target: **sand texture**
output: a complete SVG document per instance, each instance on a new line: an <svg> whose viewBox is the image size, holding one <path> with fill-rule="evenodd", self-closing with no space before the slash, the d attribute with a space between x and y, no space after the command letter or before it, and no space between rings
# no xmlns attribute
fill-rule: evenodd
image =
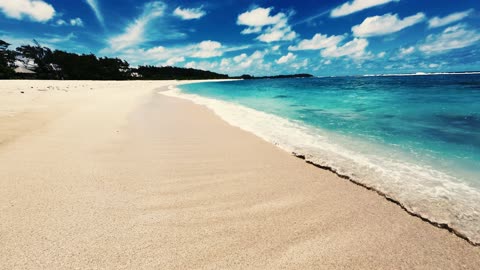
<svg viewBox="0 0 480 270"><path fill-rule="evenodd" d="M411 215L379 195L328 172L314 167L253 135L227 124L207 109L184 100L163 96L157 92L177 82L0 81L0 269L480 269L480 249L444 229L437 228Z"/></svg>

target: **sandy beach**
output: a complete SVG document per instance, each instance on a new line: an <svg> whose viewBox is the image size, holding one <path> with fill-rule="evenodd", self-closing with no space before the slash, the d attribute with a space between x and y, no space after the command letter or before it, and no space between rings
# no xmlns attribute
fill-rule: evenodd
<svg viewBox="0 0 480 270"><path fill-rule="evenodd" d="M478 269L480 262L480 248L453 234L414 217L376 193L309 164L251 134L229 125L208 109L185 100L165 96L159 93L177 81L94 82L90 81L0 81L0 269Z"/></svg>

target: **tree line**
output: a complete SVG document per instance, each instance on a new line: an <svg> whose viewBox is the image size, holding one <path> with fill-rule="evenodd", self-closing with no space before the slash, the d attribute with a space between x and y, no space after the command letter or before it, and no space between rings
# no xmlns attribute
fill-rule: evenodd
<svg viewBox="0 0 480 270"><path fill-rule="evenodd" d="M207 71L199 70L190 68L145 66L140 66L136 68L131 67L127 61L118 58L98 57L93 54L81 54L71 53L59 50L51 50L50 48L42 46L34 40L34 45L23 45L13 50L9 49L10 44L0 39L0 79L16 79L25 77L37 79L92 80L126 80L133 79L156 80L166 80L177 79L181 80L192 79L226 79L230 76ZM35 72L25 75L25 71L30 71ZM18 65L22 67L23 71L18 70ZM15 71L16 67L18 72Z"/></svg>

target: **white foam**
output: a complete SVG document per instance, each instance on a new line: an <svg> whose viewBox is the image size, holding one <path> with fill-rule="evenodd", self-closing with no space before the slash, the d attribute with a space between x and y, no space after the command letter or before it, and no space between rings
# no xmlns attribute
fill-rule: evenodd
<svg viewBox="0 0 480 270"><path fill-rule="evenodd" d="M353 180L381 192L386 196L399 202L409 211L439 224L446 224L460 234L466 237L472 242L480 244L480 191L459 180L453 176L426 165L418 163L399 153L353 138L306 126L298 122L289 120L270 114L232 103L181 92L177 87L171 86L168 91L160 92L161 94L190 100L197 104L204 105L230 124L252 133L267 141L272 143L289 152L294 152L305 156L307 160L319 165L331 168L339 174L347 176Z"/></svg>
<svg viewBox="0 0 480 270"><path fill-rule="evenodd" d="M364 77L380 77L399 76L424 76L443 75L480 75L480 72L474 71L470 72L421 72L411 73L383 74L368 74L362 76Z"/></svg>

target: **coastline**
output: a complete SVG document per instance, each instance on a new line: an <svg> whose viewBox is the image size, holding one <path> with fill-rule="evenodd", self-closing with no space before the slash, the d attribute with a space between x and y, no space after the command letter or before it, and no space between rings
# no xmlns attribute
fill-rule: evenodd
<svg viewBox="0 0 480 270"><path fill-rule="evenodd" d="M0 174L3 188L1 193L3 247L0 256L2 268L31 267L55 268L68 267L100 267L227 268L420 268L461 268L474 269L480 261L480 249L446 231L412 217L403 210L374 193L352 184L327 171L317 169L249 133L229 125L207 109L187 101L158 94L158 87L165 89L176 82L68 82L31 82L40 85L70 83L83 89L67 92L59 90L36 91L29 101L24 98L31 93L19 94L15 88L7 100L10 112L19 124L29 126L9 135L12 139L0 145L0 161L4 168ZM28 82L19 82L8 87L24 87ZM42 121L29 117L41 112ZM8 121L0 118L3 128ZM15 110L28 113L19 115ZM40 96L55 93L52 97Z"/></svg>
<svg viewBox="0 0 480 270"><path fill-rule="evenodd" d="M276 114L252 108L240 102L226 101L221 98L211 98L207 95L198 95L191 91L182 91L178 88L172 88L162 94L187 100L199 105L206 106L222 119L231 125L251 133L297 157L312 165L332 172L339 176L376 193L399 206L407 212L435 226L446 229L474 245L479 245L480 239L478 208L480 195L477 190L457 180L454 174L435 170L433 174L421 175L432 170L428 165L420 166L406 155L398 155L391 159L393 150L349 137L347 144L346 139L322 129L318 129ZM353 140L357 146L363 145L352 149L347 146ZM438 188L447 187L440 196ZM382 163L382 157L392 161ZM397 167L409 169L398 172ZM419 187L418 183L430 183L423 186ZM368 149L370 153L364 151Z"/></svg>

